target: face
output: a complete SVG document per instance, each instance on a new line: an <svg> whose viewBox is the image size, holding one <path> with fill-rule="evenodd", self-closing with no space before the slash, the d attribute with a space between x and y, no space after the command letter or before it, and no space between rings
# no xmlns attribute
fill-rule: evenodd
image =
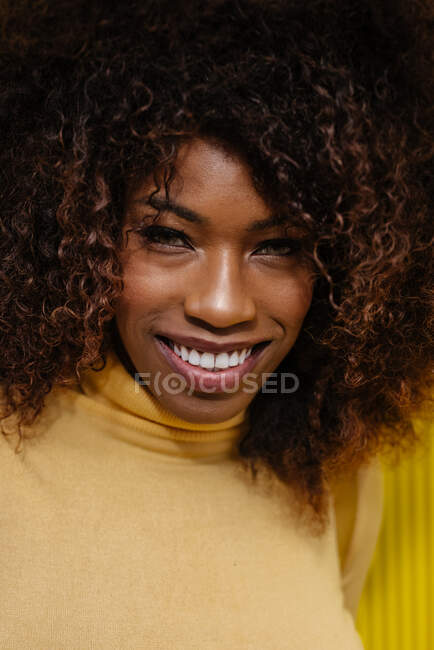
<svg viewBox="0 0 434 650"><path fill-rule="evenodd" d="M148 200L156 185L148 179L130 191L127 201L123 232L142 222L144 231L128 233L128 242L121 252L124 290L116 305L116 323L123 347L136 371L141 374L140 382L148 387L164 408L181 418L190 422L217 423L233 417L248 406L261 386L289 352L297 338L312 299L312 273L296 252L297 233L292 234L279 225L257 224L271 218L271 212L253 186L248 167L241 159L206 141L196 140L182 146L177 159L175 179L171 183L168 198L163 187L152 197L153 205L149 205ZM161 210L158 221L149 220L156 213L155 206Z"/></svg>

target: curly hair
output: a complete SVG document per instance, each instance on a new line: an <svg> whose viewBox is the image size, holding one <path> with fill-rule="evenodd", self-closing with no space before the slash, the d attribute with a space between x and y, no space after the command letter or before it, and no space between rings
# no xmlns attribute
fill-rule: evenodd
<svg viewBox="0 0 434 650"><path fill-rule="evenodd" d="M417 441L413 415L430 399L429 360L432 356L432 317L429 280L432 275L432 218L433 90L432 57L433 11L425 1L313 0L216 0L200 1L146 0L110 4L86 0L18 0L2 7L0 114L1 127L0 380L3 391L3 419L17 413L20 440L45 405L44 399L54 386L75 383L84 369L104 363L114 335L114 304L124 288L119 257L126 190L132 181L173 166L181 143L192 137L211 138L239 152L248 163L257 192L289 222L303 227L310 243L305 252L317 270L312 303L297 342L277 370L297 373L300 389L289 395L259 391L250 405L251 427L239 442L239 456L254 476L261 466L293 487L301 505L311 505L317 519L325 515L325 480L342 470L355 467L379 451L406 448Z"/></svg>

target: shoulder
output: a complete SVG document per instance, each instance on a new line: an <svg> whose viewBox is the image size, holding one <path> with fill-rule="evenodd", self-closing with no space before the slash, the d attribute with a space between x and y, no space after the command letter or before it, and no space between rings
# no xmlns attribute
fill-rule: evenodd
<svg viewBox="0 0 434 650"><path fill-rule="evenodd" d="M363 587L373 556L380 531L383 516L384 488L383 470L380 459L376 458L361 466L358 471L346 478L335 482L332 486L336 523L336 530L341 569L341 583L346 607L355 617Z"/></svg>

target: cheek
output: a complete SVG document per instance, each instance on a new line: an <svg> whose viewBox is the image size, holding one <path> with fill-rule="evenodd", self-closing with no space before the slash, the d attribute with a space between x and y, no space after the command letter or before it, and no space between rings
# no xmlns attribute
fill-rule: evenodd
<svg viewBox="0 0 434 650"><path fill-rule="evenodd" d="M288 327L299 329L310 307L313 293L313 279L312 275L306 272L295 273L281 282L277 283L274 287L270 287L267 293L267 311L278 321Z"/></svg>
<svg viewBox="0 0 434 650"><path fill-rule="evenodd" d="M138 254L132 254L123 261L123 277L124 289L116 304L116 311L119 318L125 320L129 317L145 317L159 312L168 306L176 304L180 297L180 291L182 284L176 281L183 274L174 274L172 269L163 268L143 261Z"/></svg>
<svg viewBox="0 0 434 650"><path fill-rule="evenodd" d="M301 318L304 318L308 311L310 307L312 301L314 281L313 277L311 273L304 273L297 284L297 287L294 294L294 301L296 302Z"/></svg>

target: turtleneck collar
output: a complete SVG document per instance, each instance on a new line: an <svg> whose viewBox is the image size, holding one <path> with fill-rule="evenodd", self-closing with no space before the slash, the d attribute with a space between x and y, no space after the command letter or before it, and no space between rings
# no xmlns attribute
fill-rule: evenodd
<svg viewBox="0 0 434 650"><path fill-rule="evenodd" d="M139 384L123 365L113 345L108 351L106 357L106 364L102 370L87 369L82 375L80 384L81 392L88 398L86 403L96 410L105 413L111 422L110 432L126 441L152 450L179 456L192 457L213 456L233 452L237 441L248 429L248 408L233 417L223 422L209 424L201 423L192 423L182 419L165 409L147 387Z"/></svg>

